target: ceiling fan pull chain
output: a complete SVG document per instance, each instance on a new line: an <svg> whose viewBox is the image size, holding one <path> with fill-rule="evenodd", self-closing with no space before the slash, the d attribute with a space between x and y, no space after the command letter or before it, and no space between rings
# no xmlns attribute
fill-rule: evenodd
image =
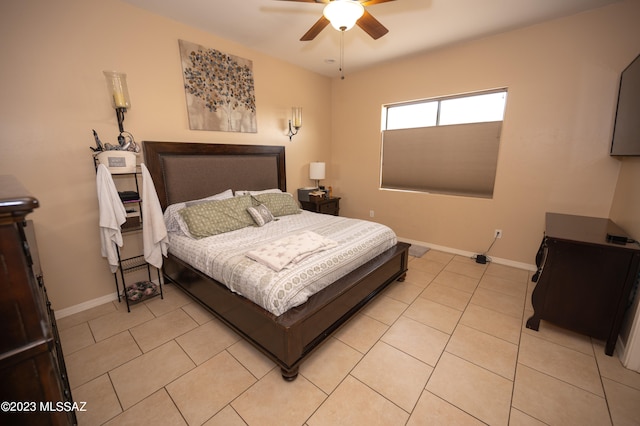
<svg viewBox="0 0 640 426"><path fill-rule="evenodd" d="M341 78L343 81L345 77L344 74L344 35L345 31L343 30L341 31L340 48L340 66Z"/></svg>

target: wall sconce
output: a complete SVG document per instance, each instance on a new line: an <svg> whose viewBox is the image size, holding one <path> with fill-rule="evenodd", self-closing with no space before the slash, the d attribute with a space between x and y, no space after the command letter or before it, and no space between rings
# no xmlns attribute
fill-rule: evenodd
<svg viewBox="0 0 640 426"><path fill-rule="evenodd" d="M292 118L289 122L289 127L288 136L291 142L293 136L297 134L302 125L302 107L292 107Z"/></svg>
<svg viewBox="0 0 640 426"><path fill-rule="evenodd" d="M123 127L124 116L127 110L131 105L126 80L126 74L113 71L103 71L105 76L109 93L111 95L112 107L116 110L116 114L120 133L118 137L118 141L120 146L123 150L127 149L133 140L131 133L125 131ZM123 133L127 133L131 137L131 141L127 142Z"/></svg>
<svg viewBox="0 0 640 426"><path fill-rule="evenodd" d="M325 179L325 162L311 162L309 168L309 176L311 180L316 180L316 188L320 188L319 184L319 180Z"/></svg>

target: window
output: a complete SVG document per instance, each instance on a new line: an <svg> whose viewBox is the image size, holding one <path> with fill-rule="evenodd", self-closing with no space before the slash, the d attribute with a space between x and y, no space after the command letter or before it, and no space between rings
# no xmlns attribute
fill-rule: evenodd
<svg viewBox="0 0 640 426"><path fill-rule="evenodd" d="M497 164L498 148L507 95L506 89L467 95L383 106L383 140L381 174L381 187L387 189L407 190L492 198Z"/></svg>

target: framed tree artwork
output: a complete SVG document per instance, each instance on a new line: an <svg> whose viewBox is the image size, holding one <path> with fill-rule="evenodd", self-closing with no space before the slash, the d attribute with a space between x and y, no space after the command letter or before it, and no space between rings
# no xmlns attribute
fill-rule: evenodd
<svg viewBox="0 0 640 426"><path fill-rule="evenodd" d="M179 39L179 44L190 129L252 133L257 133L256 116L256 107L252 61Z"/></svg>

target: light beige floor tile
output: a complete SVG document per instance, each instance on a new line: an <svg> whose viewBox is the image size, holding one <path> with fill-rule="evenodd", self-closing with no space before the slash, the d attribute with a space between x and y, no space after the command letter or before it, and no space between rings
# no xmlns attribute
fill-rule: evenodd
<svg viewBox="0 0 640 426"><path fill-rule="evenodd" d="M623 426L640 425L640 390L629 387L606 378L604 377L603 382L613 422L617 426Z"/></svg>
<svg viewBox="0 0 640 426"><path fill-rule="evenodd" d="M455 273L479 280L482 276L487 268L487 264L478 264L473 260L461 256L457 256L445 267L444 271L454 272Z"/></svg>
<svg viewBox="0 0 640 426"><path fill-rule="evenodd" d="M194 319L197 323L201 325L215 319L214 315L198 303L192 302L181 307L186 313Z"/></svg>
<svg viewBox="0 0 640 426"><path fill-rule="evenodd" d="M405 425L409 416L406 412L351 376L348 376L320 407L306 423L310 426L340 425L359 426L386 425L384 426Z"/></svg>
<svg viewBox="0 0 640 426"><path fill-rule="evenodd" d="M513 382L462 359L445 352L438 363L427 384L426 389L482 421L492 425L506 425L508 422L512 392Z"/></svg>
<svg viewBox="0 0 640 426"><path fill-rule="evenodd" d="M391 284L383 294L386 296L407 304L412 303L419 295L423 291L423 287L411 283L407 281L400 282L396 281Z"/></svg>
<svg viewBox="0 0 640 426"><path fill-rule="evenodd" d="M275 363L260 352L245 340L241 339L226 349L227 351L247 369L255 378L259 379L265 376L270 371L276 367ZM281 371L278 366L278 371Z"/></svg>
<svg viewBox="0 0 640 426"><path fill-rule="evenodd" d="M424 272L430 273L436 275L442 271L446 267L446 263L435 261L428 257L414 259L410 264L410 270L418 270Z"/></svg>
<svg viewBox="0 0 640 426"><path fill-rule="evenodd" d="M605 399L560 380L539 372L521 364L518 364L514 388L513 407L547 424L554 425L587 425L602 426L611 424Z"/></svg>
<svg viewBox="0 0 640 426"><path fill-rule="evenodd" d="M437 274L436 272L430 272L415 268L411 269L411 266L406 275L405 282L415 285L423 289L427 286L436 278Z"/></svg>
<svg viewBox="0 0 640 426"><path fill-rule="evenodd" d="M433 283L437 283L469 293L473 293L478 285L479 279L466 276L455 272L448 271L444 271L436 277L433 281Z"/></svg>
<svg viewBox="0 0 640 426"><path fill-rule="evenodd" d="M167 393L165 389L161 389L126 411L111 421L106 424L106 426L155 426L159 425L176 426L186 425L185 421Z"/></svg>
<svg viewBox="0 0 640 426"><path fill-rule="evenodd" d="M381 340L418 359L431 366L435 366L441 355L448 341L450 336L443 332L406 317L401 317L384 335Z"/></svg>
<svg viewBox="0 0 640 426"><path fill-rule="evenodd" d="M406 426L442 425L445 426L480 426L485 424L444 400L424 390Z"/></svg>
<svg viewBox="0 0 640 426"><path fill-rule="evenodd" d="M171 341L146 353L111 371L109 374L122 405L125 410L137 403L195 367L195 365L175 341Z"/></svg>
<svg viewBox="0 0 640 426"><path fill-rule="evenodd" d="M417 298L410 306L403 315L444 332L448 334L452 333L462 314L462 312L450 307L422 298Z"/></svg>
<svg viewBox="0 0 640 426"><path fill-rule="evenodd" d="M86 322L115 311L117 310L115 304L118 301L107 303L73 314L59 319L57 312L56 315L56 323L59 330L63 330Z"/></svg>
<svg viewBox="0 0 640 426"><path fill-rule="evenodd" d="M126 307L117 310L113 312L99 317L88 322L96 341L98 342L150 320L155 317L148 308L143 304L139 304L131 307L131 312L127 312Z"/></svg>
<svg viewBox="0 0 640 426"><path fill-rule="evenodd" d="M478 288L472 296L471 303L520 319L522 318L524 309L524 298L512 296L502 293L482 288Z"/></svg>
<svg viewBox="0 0 640 426"><path fill-rule="evenodd" d="M421 259L429 261L433 261L445 264L449 263L455 256L454 254L436 250L429 250Z"/></svg>
<svg viewBox="0 0 640 426"><path fill-rule="evenodd" d="M166 386L167 391L189 425L199 425L211 418L255 382L255 378L236 360L228 352L224 351L217 355Z"/></svg>
<svg viewBox="0 0 640 426"><path fill-rule="evenodd" d="M59 330L59 334L64 354L67 355L84 348L90 346L95 343L94 339L88 324L85 322L72 327L67 328L63 330Z"/></svg>
<svg viewBox="0 0 640 426"><path fill-rule="evenodd" d="M80 403L85 402L84 411L80 411L76 412L79 425L99 425L120 414L122 410L119 402L108 375L104 374L85 384L74 389L72 395L75 402Z"/></svg>
<svg viewBox="0 0 640 426"><path fill-rule="evenodd" d="M360 314L358 314L340 328L333 336L362 353L366 353L380 338L387 330L388 326L370 317Z"/></svg>
<svg viewBox="0 0 640 426"><path fill-rule="evenodd" d="M326 393L331 393L364 356L361 353L337 339L330 337L306 360L302 364L300 368L300 373Z"/></svg>
<svg viewBox="0 0 640 426"><path fill-rule="evenodd" d="M147 352L163 344L196 328L198 325L190 316L180 309L175 310L137 326L130 328L130 332L143 351Z"/></svg>
<svg viewBox="0 0 640 426"><path fill-rule="evenodd" d="M163 298L157 297L145 302L145 304L150 311L157 317L161 316L176 309L188 304L193 303L193 300L181 290L172 285L165 285L163 288Z"/></svg>
<svg viewBox="0 0 640 426"><path fill-rule="evenodd" d="M448 286L434 282L422 292L420 296L427 299L455 309L463 312L472 296L470 293Z"/></svg>
<svg viewBox="0 0 640 426"><path fill-rule="evenodd" d="M477 424L481 420L493 424L504 424L505 411L510 425L573 424L609 424L609 408L616 425L638 424L640 374L624 368L617 357L605 356L603 343L541 321L539 333L523 327L532 312L530 300L535 283L530 282L531 272L492 263L480 266L468 258L431 250L421 258L410 258L408 280L392 283L378 299L326 341L301 365L299 377L292 384L283 380L276 365L172 285L165 286L165 301L156 298L134 307L129 315L124 303L112 302L57 320L75 401L85 400L92 411L78 413L81 424L164 424L247 425L231 404L246 391L247 399L266 398L284 407L300 395L289 396L287 404L277 402L285 398L272 389L285 389L284 396L297 384L326 399L316 411L296 417L291 423L311 426L319 424L409 424ZM448 317L430 312L428 304L465 310L451 336L405 315L399 315L400 306L413 304L413 317ZM177 355L165 354L161 361L149 358L150 352L143 354L130 333L134 332L145 348L151 346L142 330L154 328L165 313L175 320L150 337L169 341ZM402 383L413 392L396 391L398 377L421 361L430 373L416 404L414 376ZM513 349L522 339L521 356L516 368L514 395L506 410L500 404L509 378L513 378ZM495 311L509 296L522 301L523 317L519 319ZM605 384L602 392L609 400L567 382L576 381L585 387L594 386L595 376ZM183 320L194 328L176 337L160 337L162 333L179 334L170 330ZM122 405L131 404L127 391L149 395L121 414ZM184 359L191 370L184 373L172 373L173 363ZM275 407L256 402L250 409L263 425L260 408L271 410ZM123 374L125 367L137 364L136 374ZM556 377L535 370L522 363L532 364ZM431 393L430 386L438 389L439 394ZM594 373L594 362L601 374ZM463 299L470 302L462 308Z"/></svg>
<svg viewBox="0 0 640 426"><path fill-rule="evenodd" d="M527 283L523 281L515 281L486 273L481 279L479 283L479 288L483 288L516 297L525 297L527 290Z"/></svg>
<svg viewBox="0 0 640 426"><path fill-rule="evenodd" d="M544 320L540 321L539 330L537 331L526 328L526 322L530 315L534 315L532 310L528 315L525 313L523 325L523 333L549 341L577 351L587 355L592 355L594 351L592 346L590 337L557 326Z"/></svg>
<svg viewBox="0 0 640 426"><path fill-rule="evenodd" d="M594 341L593 348L598 366L601 376L612 380L640 391L640 373L626 368L622 364L617 354L614 353L614 356L607 356L604 351L604 342L600 341Z"/></svg>
<svg viewBox="0 0 640 426"><path fill-rule="evenodd" d="M366 306L362 309L361 313L371 317L387 325L393 324L407 308L410 305L382 295L373 300Z"/></svg>
<svg viewBox="0 0 640 426"><path fill-rule="evenodd" d="M496 337L460 324L455 331L446 347L446 351L477 365L482 367L510 380L514 380L515 371L518 354L518 346Z"/></svg>
<svg viewBox="0 0 640 426"><path fill-rule="evenodd" d="M529 367L595 394L604 397L604 393L596 362L595 357L583 354L545 340L523 333L520 344L518 362Z"/></svg>
<svg viewBox="0 0 640 426"><path fill-rule="evenodd" d="M247 424L251 426L272 426L302 425L307 420L326 398L325 394L302 376L298 376L295 380L290 382L283 380L279 372L274 370L233 401L231 405Z"/></svg>
<svg viewBox="0 0 640 426"><path fill-rule="evenodd" d="M176 340L194 362L199 365L240 340L240 337L228 327L217 320L214 319L176 338Z"/></svg>
<svg viewBox="0 0 640 426"><path fill-rule="evenodd" d="M416 404L433 369L432 367L389 345L379 341L365 356L350 374L409 413Z"/></svg>
<svg viewBox="0 0 640 426"><path fill-rule="evenodd" d="M520 338L521 324L521 320L474 304L470 303L460 319L460 323L484 332L517 345Z"/></svg>
<svg viewBox="0 0 640 426"><path fill-rule="evenodd" d="M128 331L124 331L114 336L68 355L65 355L65 359L70 385L72 389L89 381L127 362L140 355L141 351Z"/></svg>
<svg viewBox="0 0 640 426"><path fill-rule="evenodd" d="M493 263L490 263L486 270L486 275L489 275L520 283L525 284L529 281L530 277L530 272L526 270L505 265Z"/></svg>
<svg viewBox="0 0 640 426"><path fill-rule="evenodd" d="M509 426L545 426L545 423L542 422L526 414L519 410L512 408L511 411L509 423Z"/></svg>
<svg viewBox="0 0 640 426"><path fill-rule="evenodd" d="M202 425L204 426L246 426L246 424L238 414L231 406L227 405L225 408L220 411L208 421Z"/></svg>

